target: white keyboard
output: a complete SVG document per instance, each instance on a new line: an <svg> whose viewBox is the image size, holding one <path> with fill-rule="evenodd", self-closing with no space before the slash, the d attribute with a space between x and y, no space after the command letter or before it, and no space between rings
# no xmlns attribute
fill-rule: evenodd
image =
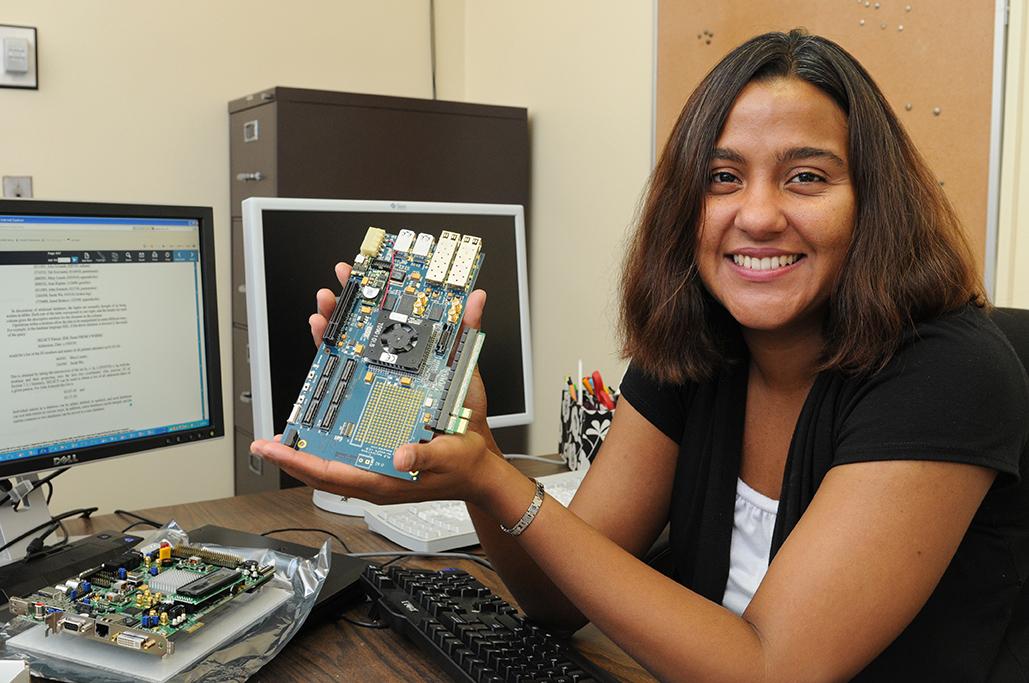
<svg viewBox="0 0 1029 683"><path fill-rule="evenodd" d="M478 544L478 539L464 503L460 501L432 501L367 507L364 512L364 519L369 529L410 550L421 552L440 552ZM585 469L538 477L548 494L565 506L569 504L585 474Z"/></svg>

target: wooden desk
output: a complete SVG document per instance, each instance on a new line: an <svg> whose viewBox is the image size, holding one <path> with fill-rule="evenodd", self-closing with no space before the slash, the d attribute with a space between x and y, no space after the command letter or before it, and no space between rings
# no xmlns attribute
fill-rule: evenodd
<svg viewBox="0 0 1029 683"><path fill-rule="evenodd" d="M251 680L276 682L293 681L302 682L351 680L374 681L425 681L448 680L416 646L392 630L360 628L341 619L308 625L283 650ZM312 489L304 487L202 502L140 510L140 514L160 522L173 519L187 531L209 523L255 533L283 527L315 527L330 530L343 538L354 552L400 548L386 539L368 531L362 519L331 514L315 507L311 501ZM575 635L574 645L599 666L624 681L654 681L638 665L593 626L588 626ZM416 560L400 561L407 566L436 569L455 565L466 570L508 601L514 601L496 575L472 561ZM76 535L126 527L129 522L115 515L103 515L91 519L66 522L69 532ZM275 535L286 540L317 547L326 538L324 534L309 532L291 532ZM368 607L356 607L346 614L352 618L364 618ZM333 540L333 551L343 552Z"/></svg>

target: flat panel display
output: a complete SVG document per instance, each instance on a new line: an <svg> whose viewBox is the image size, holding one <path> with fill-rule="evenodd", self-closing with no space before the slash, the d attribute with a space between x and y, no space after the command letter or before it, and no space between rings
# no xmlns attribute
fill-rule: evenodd
<svg viewBox="0 0 1029 683"><path fill-rule="evenodd" d="M0 201L0 473L6 476L223 435L213 262L212 216L209 208Z"/></svg>
<svg viewBox="0 0 1029 683"><path fill-rule="evenodd" d="M489 397L489 423L494 427L528 424L532 418L531 358L523 215L521 206L416 202L389 202L272 198L255 198L244 201L244 223L248 319L256 437L265 439L281 431L309 369L315 350L306 322L314 309L314 292L326 286L338 294L340 287L332 272L336 262L353 260L370 225L394 234L403 229L439 235L442 229L482 237L485 257L476 286L487 291L488 299L482 327L487 337L478 363Z"/></svg>

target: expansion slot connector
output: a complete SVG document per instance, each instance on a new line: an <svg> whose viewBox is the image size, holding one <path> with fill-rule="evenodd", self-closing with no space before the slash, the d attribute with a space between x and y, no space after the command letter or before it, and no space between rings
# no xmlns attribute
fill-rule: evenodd
<svg viewBox="0 0 1029 683"><path fill-rule="evenodd" d="M360 280L352 276L347 282L340 296L337 300L336 306L330 319L323 337L323 343L331 346L337 344L340 339L340 333L346 320L349 316L360 287Z"/></svg>
<svg viewBox="0 0 1029 683"><path fill-rule="evenodd" d="M177 545L172 548L172 557L179 559L186 559L193 556L197 556L207 563L221 567L234 568L240 565L242 561L242 558L230 554L211 551L196 546L182 545Z"/></svg>
<svg viewBox="0 0 1029 683"><path fill-rule="evenodd" d="M462 406L470 383L474 375L475 366L486 335L478 330L466 329L458 343L448 389L434 428L438 431L449 433L464 433L467 428L471 412Z"/></svg>
<svg viewBox="0 0 1029 683"><path fill-rule="evenodd" d="M338 357L330 354L321 374L320 378L315 390L314 395L314 399L321 399L324 394L326 386L338 362Z"/></svg>
<svg viewBox="0 0 1029 683"><path fill-rule="evenodd" d="M320 403L320 401L312 397L307 409L304 414L301 424L306 427L310 427L312 425Z"/></svg>
<svg viewBox="0 0 1029 683"><path fill-rule="evenodd" d="M329 407L319 426L323 430L328 430L334 422L347 387L354 373L356 363L353 358L348 358L332 395Z"/></svg>

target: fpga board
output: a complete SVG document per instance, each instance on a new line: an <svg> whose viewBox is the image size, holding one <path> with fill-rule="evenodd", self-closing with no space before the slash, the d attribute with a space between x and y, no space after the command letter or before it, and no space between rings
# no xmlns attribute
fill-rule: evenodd
<svg viewBox="0 0 1029 683"><path fill-rule="evenodd" d="M259 589L273 577L275 567L193 546L175 545L162 541L136 550L128 551L53 587L45 587L28 596L10 598L11 613L24 619L46 625L46 635L72 636L160 657L172 654L177 641L194 633L221 613L234 608L236 597Z"/></svg>
<svg viewBox="0 0 1029 683"><path fill-rule="evenodd" d="M481 238L443 230L437 241L431 234L402 230L395 235L370 226L354 262L352 272L341 293L283 433L283 443L317 456L398 478L417 480L418 472L397 472L391 459L397 446L430 440L435 433L465 433L471 413L462 405L485 337L481 331L461 328L464 308L484 259Z"/></svg>

